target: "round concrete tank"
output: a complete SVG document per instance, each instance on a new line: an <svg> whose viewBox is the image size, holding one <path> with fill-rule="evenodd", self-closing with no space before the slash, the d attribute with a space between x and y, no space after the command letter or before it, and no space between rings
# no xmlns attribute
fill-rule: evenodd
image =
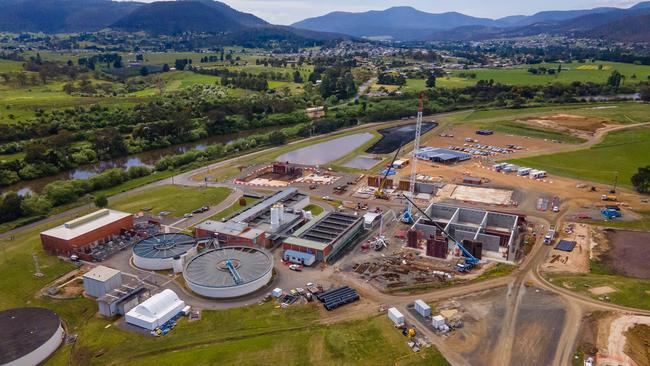
<svg viewBox="0 0 650 366"><path fill-rule="evenodd" d="M188 287L197 294L212 298L231 298L243 296L252 293L264 286L272 279L273 257L265 251L250 247L223 247L199 254L188 261L183 271L183 276Z"/></svg>
<svg viewBox="0 0 650 366"><path fill-rule="evenodd" d="M168 233L151 236L140 241L133 248L133 262L137 267L148 270L165 270L174 268L174 257L180 256L181 257L194 252L197 244L196 239L189 235L176 233Z"/></svg>
<svg viewBox="0 0 650 366"><path fill-rule="evenodd" d="M59 316L51 310L43 308L17 308L0 311L0 365L11 366L38 365L47 359L50 355L56 351L61 344L65 335Z"/></svg>

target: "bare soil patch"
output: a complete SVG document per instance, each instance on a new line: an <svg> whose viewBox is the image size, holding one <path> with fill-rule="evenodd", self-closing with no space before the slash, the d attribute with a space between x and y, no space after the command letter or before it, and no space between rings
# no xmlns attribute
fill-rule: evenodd
<svg viewBox="0 0 650 366"><path fill-rule="evenodd" d="M585 224L567 223L558 234L558 237L563 240L576 241L576 246L571 252L567 252L554 249L551 252L545 263L542 265L543 271L555 273L589 273L589 262L593 233L593 229L589 226Z"/></svg>
<svg viewBox="0 0 650 366"><path fill-rule="evenodd" d="M618 274L630 277L650 279L650 249L650 233L646 232L624 231L609 229L606 234L609 249L601 255L602 262Z"/></svg>
<svg viewBox="0 0 650 366"><path fill-rule="evenodd" d="M637 325L629 329L627 333L626 332L627 342L625 349L625 353L635 362L639 365L650 365L650 325Z"/></svg>
<svg viewBox="0 0 650 366"><path fill-rule="evenodd" d="M598 296L609 294L617 291L617 290L609 286L599 286L601 287L597 287L589 289L589 290L593 295Z"/></svg>
<svg viewBox="0 0 650 366"><path fill-rule="evenodd" d="M542 127L572 133L578 131L583 132L594 133L599 129L606 127L609 121L594 117L589 117L567 114L555 114L550 116L538 117L524 119L523 122Z"/></svg>
<svg viewBox="0 0 650 366"><path fill-rule="evenodd" d="M495 131L493 135L485 136L475 134L477 128L465 127L454 127L439 131L430 138L423 141L422 146L429 146L446 148L450 146L464 146L466 143L465 138L471 138L478 141L479 144L495 146L505 147L509 144L523 147L521 150L517 150L507 155L501 155L504 157L516 157L524 153L543 151L547 151L557 147L557 144L550 141L517 135L513 135Z"/></svg>

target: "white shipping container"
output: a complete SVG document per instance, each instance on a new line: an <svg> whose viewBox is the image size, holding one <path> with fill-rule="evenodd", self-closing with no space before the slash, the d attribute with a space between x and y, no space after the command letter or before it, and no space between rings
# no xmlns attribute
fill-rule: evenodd
<svg viewBox="0 0 650 366"><path fill-rule="evenodd" d="M393 307L394 308L389 308L387 312L389 318L393 321L396 326L400 326L404 324L404 315L395 308Z"/></svg>
<svg viewBox="0 0 650 366"><path fill-rule="evenodd" d="M432 318L432 326L437 329L445 325L445 318L441 315L437 315Z"/></svg>
<svg viewBox="0 0 650 366"><path fill-rule="evenodd" d="M427 317L431 315L431 307L423 301L418 299L414 302L416 312L422 316L423 317Z"/></svg>

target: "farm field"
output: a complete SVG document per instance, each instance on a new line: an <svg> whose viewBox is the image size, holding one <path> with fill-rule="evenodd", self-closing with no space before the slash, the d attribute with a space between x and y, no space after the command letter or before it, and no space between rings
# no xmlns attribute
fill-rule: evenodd
<svg viewBox="0 0 650 366"><path fill-rule="evenodd" d="M543 155L535 157L511 160L513 163L545 170L551 173L578 179L583 179L603 183L612 183L618 174L618 183L631 188L631 177L639 167L648 165L648 151L650 151L650 128L644 128L609 133L602 142L588 149L562 153Z"/></svg>
<svg viewBox="0 0 650 366"><path fill-rule="evenodd" d="M493 80L498 83L513 85L548 85L556 83L570 83L575 81L599 83L605 83L612 71L616 70L625 76L625 84L647 81L650 76L650 66L611 62L597 62L580 63L576 62L559 64L555 63L547 63L536 65L528 65L511 68L475 69L452 71L449 76L437 78L436 86L453 88L470 86L475 85L478 80ZM561 64L562 71L553 75L546 74L540 75L535 75L528 72L529 67L537 68L541 67L557 70ZM410 79L405 89L416 91L425 89L424 79ZM461 77L460 74L476 74L474 78Z"/></svg>
<svg viewBox="0 0 650 366"><path fill-rule="evenodd" d="M168 185L156 187L110 202L109 207L113 209L134 213L141 211L145 208L149 208L154 215L161 211L169 211L171 217L181 217L186 213L190 212L205 205L215 205L227 198L231 191L227 188L197 188L193 187Z"/></svg>

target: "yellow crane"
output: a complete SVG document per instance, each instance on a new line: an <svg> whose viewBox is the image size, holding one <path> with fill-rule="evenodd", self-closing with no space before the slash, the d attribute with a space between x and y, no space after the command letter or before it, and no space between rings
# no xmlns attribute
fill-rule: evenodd
<svg viewBox="0 0 650 366"><path fill-rule="evenodd" d="M378 188L375 192L375 198L382 199L388 199L388 197L384 190L385 185L388 175L393 167L393 165L400 151L402 146L400 146L397 150L391 162L388 167L387 166L386 172L381 180Z"/></svg>

